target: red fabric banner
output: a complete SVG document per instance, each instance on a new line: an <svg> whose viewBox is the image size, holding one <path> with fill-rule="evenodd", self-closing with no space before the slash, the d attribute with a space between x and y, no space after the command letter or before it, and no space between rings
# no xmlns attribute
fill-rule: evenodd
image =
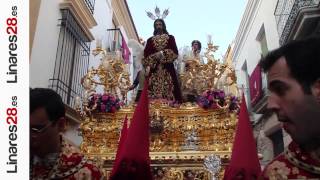
<svg viewBox="0 0 320 180"><path fill-rule="evenodd" d="M259 65L258 64L252 73L249 79L250 90L251 104L251 105L255 105L261 97L262 93L262 80L261 69Z"/></svg>
<svg viewBox="0 0 320 180"><path fill-rule="evenodd" d="M130 63L130 57L131 53L127 44L124 38L122 38L122 47L121 45L122 51L122 56L124 60L125 63L128 64Z"/></svg>

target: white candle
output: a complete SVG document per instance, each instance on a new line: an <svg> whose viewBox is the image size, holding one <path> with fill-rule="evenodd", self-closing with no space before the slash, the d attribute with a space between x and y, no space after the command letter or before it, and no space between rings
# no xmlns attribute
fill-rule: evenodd
<svg viewBox="0 0 320 180"><path fill-rule="evenodd" d="M209 44L210 43L211 45L212 41L212 37L209 33L207 37L208 43Z"/></svg>
<svg viewBox="0 0 320 180"><path fill-rule="evenodd" d="M102 40L99 38L97 38L96 41L96 48L102 48Z"/></svg>
<svg viewBox="0 0 320 180"><path fill-rule="evenodd" d="M119 61L121 58L121 52L122 51L118 50L116 52L116 57Z"/></svg>
<svg viewBox="0 0 320 180"><path fill-rule="evenodd" d="M75 108L80 108L81 104L81 100L79 96L76 96L75 99Z"/></svg>

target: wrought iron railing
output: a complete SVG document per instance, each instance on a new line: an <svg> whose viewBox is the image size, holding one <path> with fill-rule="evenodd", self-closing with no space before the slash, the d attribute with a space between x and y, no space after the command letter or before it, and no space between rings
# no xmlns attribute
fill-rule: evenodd
<svg viewBox="0 0 320 180"><path fill-rule="evenodd" d="M123 37L121 30L119 28L116 28L112 29L107 29L108 36L110 39L110 47L109 47L111 51L120 50L121 50Z"/></svg>
<svg viewBox="0 0 320 180"><path fill-rule="evenodd" d="M94 12L94 10L95 0L84 0L88 8L92 15Z"/></svg>
<svg viewBox="0 0 320 180"><path fill-rule="evenodd" d="M61 26L60 31L58 44L56 58L55 67L53 76L50 80L50 84L51 88L57 91L57 93L61 95L63 100L65 104L69 105L70 107L74 107L74 100L75 96L80 96L84 93L80 83L81 79L87 72L88 67L89 63L90 47L90 43L88 38L78 24L69 10L62 10L62 18L59 25Z"/></svg>
<svg viewBox="0 0 320 180"><path fill-rule="evenodd" d="M278 0L276 8L274 13L276 20L279 35L280 39L279 41L281 46L282 45L287 41L292 28L298 15L301 9L315 7L319 6L320 0Z"/></svg>

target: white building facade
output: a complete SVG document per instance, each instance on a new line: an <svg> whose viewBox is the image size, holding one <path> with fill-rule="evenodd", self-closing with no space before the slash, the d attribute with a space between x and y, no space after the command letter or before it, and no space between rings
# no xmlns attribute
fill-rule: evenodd
<svg viewBox="0 0 320 180"><path fill-rule="evenodd" d="M79 145L82 140L77 131L80 122L79 117L74 108L76 96L83 96L84 91L80 83L81 79L90 67L98 67L100 60L92 55L92 51L96 46L96 39L100 39L104 48L111 50L123 48L130 38L138 41L138 35L127 4L126 0L32 0L30 3L30 87L34 88L38 87L51 88L60 94L67 108L68 128L65 134L68 139L74 142L75 145ZM127 60L129 69L132 66L132 55L129 55ZM126 49L130 54L130 49Z"/></svg>

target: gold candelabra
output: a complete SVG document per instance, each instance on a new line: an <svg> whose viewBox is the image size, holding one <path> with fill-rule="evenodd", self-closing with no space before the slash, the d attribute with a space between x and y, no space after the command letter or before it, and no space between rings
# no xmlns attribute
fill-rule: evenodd
<svg viewBox="0 0 320 180"><path fill-rule="evenodd" d="M92 111L96 110L98 104L90 105L89 107L88 100L89 97L96 93L97 86L101 86L103 92L100 94L110 94L117 98L121 99L124 103L127 99L127 92L131 84L130 82L129 73L127 66L122 59L121 52L117 50L118 51L112 52L107 52L104 48L98 47L93 50L93 55L96 56L101 55L100 62L97 68L91 67L88 71L86 75L81 79L81 83L85 90L83 98L82 109L81 106L81 98L77 96L75 104L77 111L79 111L82 117L88 116L92 115Z"/></svg>

